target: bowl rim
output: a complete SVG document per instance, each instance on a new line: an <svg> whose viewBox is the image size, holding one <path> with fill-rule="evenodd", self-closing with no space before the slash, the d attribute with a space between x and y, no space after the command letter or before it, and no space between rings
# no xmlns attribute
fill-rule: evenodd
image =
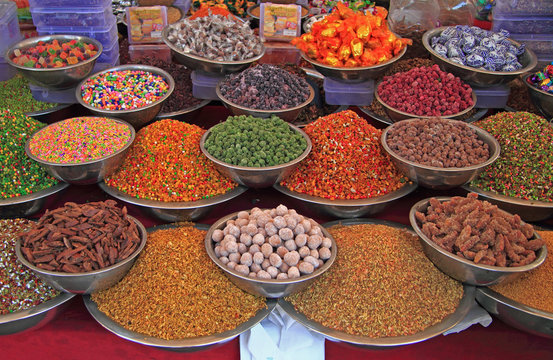
<svg viewBox="0 0 553 360"><path fill-rule="evenodd" d="M456 122L467 126L476 132L478 139L484 141L484 143L491 142L495 146L495 150L486 161L478 164L465 167L455 167L443 168L421 164L408 160L398 154L390 148L386 141L389 131L398 124L418 120L420 118L411 118L398 121L390 125L382 131L381 139L381 143L385 151L392 157L412 167L429 170L448 173L453 172L465 171L467 172L477 170L493 163L499 156L501 151L499 143L495 137L483 129L469 123L460 120L445 118L441 119L449 122Z"/></svg>
<svg viewBox="0 0 553 360"><path fill-rule="evenodd" d="M444 26L428 30L423 34L422 43L426 50L432 55L437 57L451 66L457 67L461 69L481 74L502 76L509 75L520 75L532 70L537 64L537 57L533 51L528 48L525 48L525 52L529 52L530 60L529 64L518 70L510 72L511 71L494 71L484 70L456 63L448 59L443 57L434 51L430 45L430 39L440 35L442 31L453 26ZM518 47L522 44L510 38L506 39Z"/></svg>
<svg viewBox="0 0 553 360"><path fill-rule="evenodd" d="M257 167L242 166L230 164L216 158L208 152L205 146L205 142L211 133L211 130L215 127L225 123L223 122L215 125L206 131L202 136L200 140L200 148L202 152L207 158L216 164L233 170L237 170L259 172L283 169L301 162L303 160L308 156L312 148L312 144L308 135L300 128L290 123L285 122L292 130L301 134L306 141L306 149L296 158L288 162L273 166Z"/></svg>
<svg viewBox="0 0 553 360"><path fill-rule="evenodd" d="M529 83L529 77L533 75L532 73L521 76L524 77L521 79L524 84L525 84L527 88L540 94L553 98L553 94L538 88L532 84Z"/></svg>
<svg viewBox="0 0 553 360"><path fill-rule="evenodd" d="M4 199L0 199L0 209L5 206L9 206L24 203L29 201L33 201L52 195L68 187L69 185L68 183L58 180L58 183L52 186L26 195L13 197Z"/></svg>
<svg viewBox="0 0 553 360"><path fill-rule="evenodd" d="M258 3L247 8L246 11L249 16L253 19L260 20L260 17L256 16L255 17L252 13L253 9L261 6L261 3ZM307 10L307 12L306 14L301 16L301 20L303 20L307 17L308 17L310 13L310 9L302 4L294 3L285 5L298 5Z"/></svg>
<svg viewBox="0 0 553 360"><path fill-rule="evenodd" d="M175 87L175 82L172 76L164 70L153 66L134 64L126 64L112 67L105 69L90 75L83 79L77 86L75 90L75 96L78 103L92 112L105 114L105 116L112 116L116 117L121 114L129 114L139 112L159 105L165 101L172 93ZM126 70L140 70L161 76L168 83L169 88L165 95L152 103L139 108L120 110L106 110L98 108L86 103L82 98L82 88L86 82L90 79L103 74L115 71L123 71Z"/></svg>
<svg viewBox="0 0 553 360"><path fill-rule="evenodd" d="M11 313L3 315L0 315L0 325L5 325L11 322L15 322L21 320L31 318L53 309L62 304L72 299L77 294L64 292L60 291L58 295L48 300L30 308L21 310Z"/></svg>
<svg viewBox="0 0 553 360"><path fill-rule="evenodd" d="M21 70L27 70L39 72L51 72L60 71L62 72L67 69L73 69L78 67L95 61L99 58L103 51L103 46L98 40L82 35L58 34L52 35L44 35L21 40L9 47L3 54L6 61L9 65ZM98 50L96 54L90 58L72 65L69 65L58 68L32 68L19 65L12 61L11 56L16 49L21 48L26 48L34 45L40 41L44 41L57 40L75 40L88 42L96 46Z"/></svg>
<svg viewBox="0 0 553 360"><path fill-rule="evenodd" d="M83 116L81 117L75 117L52 123L34 132L27 140L25 146L25 151L28 157L41 164L58 167L76 166L96 164L114 157L124 152L133 144L136 134L134 127L127 122L123 120L115 118L107 118L108 119L127 126L130 130L131 136L128 142L121 148L116 151L101 158L82 162L60 163L52 162L44 160L33 154L30 149L30 144L35 135L48 128L55 125L59 125L70 120L87 118L86 119L94 118L92 119L106 118L101 116Z"/></svg>
<svg viewBox="0 0 553 360"><path fill-rule="evenodd" d="M547 312L524 304L507 297L496 291L488 287L477 287L476 294L477 298L479 293L495 301L511 308L515 310L520 311L529 315L540 317L548 320L553 321L553 313Z"/></svg>
<svg viewBox="0 0 553 360"><path fill-rule="evenodd" d="M274 285L280 284L285 285L300 283L314 279L321 275L329 269L335 261L338 251L336 241L332 236L323 226L318 223L322 231L324 236L329 238L332 244L331 249L331 257L325 261L325 263L310 274L301 276L294 279L260 279L242 275L233 269L230 269L223 264L215 255L213 243L211 237L215 229L222 229L227 221L236 219L240 211L237 211L221 218L211 225L205 237L204 242L205 248L208 255L213 262L227 274L246 281L252 282L257 284ZM250 213L251 209L246 211Z"/></svg>
<svg viewBox="0 0 553 360"><path fill-rule="evenodd" d="M536 259L531 263L526 265L515 267L504 267L488 265L477 264L470 260L465 259L442 248L435 243L424 234L415 217L415 212L429 203L430 198L426 198L415 203L410 210L409 214L409 218L411 225L421 240L429 245L443 256L445 256L449 259L459 262L468 267L480 270L484 270L497 273L507 273L505 274L522 273L531 270L540 266L545 261L548 251L545 243L537 252ZM434 198L441 202L450 200L453 198L449 196L439 196ZM540 237L538 233L534 229L534 237L539 239ZM511 216L512 214L499 208L498 210ZM527 222L521 220L522 224Z"/></svg>
<svg viewBox="0 0 553 360"><path fill-rule="evenodd" d="M529 200L518 198L508 196L489 191L476 187L466 184L461 187L468 192L474 192L484 197L492 199L492 200L504 202L509 204L526 206L542 208L549 208L553 209L553 202L548 202L537 200Z"/></svg>
<svg viewBox="0 0 553 360"><path fill-rule="evenodd" d="M137 226L141 240L139 245L135 251L125 259L117 263L104 268L88 272L70 273L45 270L37 267L30 263L23 255L21 251L21 241L19 237L16 241L15 248L17 259L29 269L36 273L59 278L74 278L86 276L100 275L120 267L130 262L135 260L137 256L141 253L147 242L147 234L146 229L140 221L131 215L126 215L130 220L135 222Z"/></svg>
<svg viewBox="0 0 553 360"><path fill-rule="evenodd" d="M156 117L155 119L162 119L174 117L187 114L202 108L211 102L211 100L209 99L203 99L201 102L191 107L186 108L179 110L167 113L159 113Z"/></svg>

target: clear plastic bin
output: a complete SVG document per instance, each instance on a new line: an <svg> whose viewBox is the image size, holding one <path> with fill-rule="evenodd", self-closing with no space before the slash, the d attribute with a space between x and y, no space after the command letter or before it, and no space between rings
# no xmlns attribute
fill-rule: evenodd
<svg viewBox="0 0 553 360"><path fill-rule="evenodd" d="M34 25L37 27L60 26L66 26L91 27L104 28L112 24L114 16L111 7L101 8L87 8L75 7L73 8L31 8L30 10L33 20Z"/></svg>
<svg viewBox="0 0 553 360"><path fill-rule="evenodd" d="M93 74L104 70L112 67L120 65L120 59L118 56L113 63L104 63L96 62L91 73Z"/></svg>
<svg viewBox="0 0 553 360"><path fill-rule="evenodd" d="M191 76L193 87L193 92L192 90L193 97L201 99L217 100L219 99L216 93L216 87L218 83L225 76L212 76L196 71L192 71Z"/></svg>
<svg viewBox="0 0 553 360"><path fill-rule="evenodd" d="M374 95L374 79L359 83L350 83L333 80L325 77L323 84L325 92L325 102L330 105L350 105L367 106L372 103Z"/></svg>
<svg viewBox="0 0 553 360"><path fill-rule="evenodd" d="M29 4L31 8L36 7L106 7L111 6L112 0L29 0Z"/></svg>
<svg viewBox="0 0 553 360"><path fill-rule="evenodd" d="M497 86L482 88L474 86L471 86L473 90L476 95L477 99L475 107L478 108L503 108L506 106L509 96L510 92L510 88L507 84L497 85Z"/></svg>
<svg viewBox="0 0 553 360"><path fill-rule="evenodd" d="M79 27L63 26L37 27L37 31L39 35L65 34L86 36L98 40L104 47L111 45L118 37L118 31L116 19L114 16L106 27Z"/></svg>
<svg viewBox="0 0 553 360"><path fill-rule="evenodd" d="M18 41L22 38L20 31L17 15L17 8L14 2L7 1L0 1L0 56L3 56L5 51L12 45Z"/></svg>
<svg viewBox="0 0 553 360"><path fill-rule="evenodd" d="M503 17L494 15L492 26L492 30L496 32L500 31L502 28L512 33L523 34L549 34L553 33L553 16L509 16Z"/></svg>
<svg viewBox="0 0 553 360"><path fill-rule="evenodd" d="M76 87L64 90L53 90L41 87L31 83L29 83L29 87L31 91L33 98L39 101L51 103L70 104L77 103L76 96Z"/></svg>
<svg viewBox="0 0 553 360"><path fill-rule="evenodd" d="M512 39L518 42L523 43L537 55L542 55L553 56L553 34L511 34L511 39Z"/></svg>
<svg viewBox="0 0 553 360"><path fill-rule="evenodd" d="M152 58L156 58L164 61L170 64L171 60L171 50L167 45L163 44L133 44L129 46L129 56L131 61L133 61L145 57Z"/></svg>
<svg viewBox="0 0 553 360"><path fill-rule="evenodd" d="M5 81L11 79L16 74L16 70L6 62L3 56L0 56L0 81Z"/></svg>
<svg viewBox="0 0 553 360"><path fill-rule="evenodd" d="M268 42L270 41L264 43L265 49L265 53L263 57L259 60L259 63L280 64L286 63L299 64L301 58L299 50L294 46L289 43L283 42Z"/></svg>
<svg viewBox="0 0 553 360"><path fill-rule="evenodd" d="M499 16L504 18L509 16L536 15L553 15L553 1L549 0L497 0L493 9L493 16Z"/></svg>
<svg viewBox="0 0 553 360"><path fill-rule="evenodd" d="M181 9L182 12L184 17L186 17L187 16L191 6L191 0L175 0L172 5L173 6L178 8Z"/></svg>
<svg viewBox="0 0 553 360"><path fill-rule="evenodd" d="M114 63L117 58L119 58L119 42L117 37L114 42L110 45L104 48L102 52L97 61L97 62L102 63Z"/></svg>

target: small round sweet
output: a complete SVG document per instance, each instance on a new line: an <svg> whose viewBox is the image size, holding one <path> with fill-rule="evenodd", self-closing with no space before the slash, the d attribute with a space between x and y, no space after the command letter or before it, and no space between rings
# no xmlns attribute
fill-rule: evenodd
<svg viewBox="0 0 553 360"><path fill-rule="evenodd" d="M302 274L309 274L313 273L314 269L314 266L310 263L306 261L303 261L298 264L298 266L299 272Z"/></svg>
<svg viewBox="0 0 553 360"><path fill-rule="evenodd" d="M243 254L247 252L248 250L247 246L246 245L242 243L238 243L238 253Z"/></svg>
<svg viewBox="0 0 553 360"><path fill-rule="evenodd" d="M271 275L265 270L261 270L256 274L258 279L264 279L266 280L271 279Z"/></svg>
<svg viewBox="0 0 553 360"><path fill-rule="evenodd" d="M300 273L299 269L295 266L291 266L288 270L287 274L290 279L298 278L300 277Z"/></svg>
<svg viewBox="0 0 553 360"><path fill-rule="evenodd" d="M278 234L282 240L286 241L294 238L293 230L289 228L285 227L279 230Z"/></svg>
<svg viewBox="0 0 553 360"><path fill-rule="evenodd" d="M311 250L306 246L305 245L300 248L299 248L298 252L301 258L305 258L305 257L310 255L311 254Z"/></svg>
<svg viewBox="0 0 553 360"><path fill-rule="evenodd" d="M277 253L273 253L269 256L269 260L272 266L276 268L279 268L282 264L282 259Z"/></svg>
<svg viewBox="0 0 553 360"><path fill-rule="evenodd" d="M279 246L278 248L277 246L276 253L282 258L283 258L285 254L289 252L289 250L284 246Z"/></svg>
<svg viewBox="0 0 553 360"><path fill-rule="evenodd" d="M284 218L287 224L287 228L294 230L298 223L298 222L296 218L288 214L289 215L284 215Z"/></svg>
<svg viewBox="0 0 553 360"><path fill-rule="evenodd" d="M220 257L219 259L224 265L228 264L229 260L230 261L228 257Z"/></svg>
<svg viewBox="0 0 553 360"><path fill-rule="evenodd" d="M261 244L261 251L266 259L267 258L273 253L273 248L270 244L266 243L265 242L262 246Z"/></svg>
<svg viewBox="0 0 553 360"><path fill-rule="evenodd" d="M301 221L301 225L302 225L305 231L305 233L308 233L311 229L311 223L307 220L305 219Z"/></svg>
<svg viewBox="0 0 553 360"><path fill-rule="evenodd" d="M281 229L286 227L287 225L286 221L283 216L275 216L277 217L273 218L273 223L276 228L280 230Z"/></svg>
<svg viewBox="0 0 553 360"><path fill-rule="evenodd" d="M253 259L252 254L247 252L243 254L242 254L240 258L240 264L248 266L248 267L252 265Z"/></svg>
<svg viewBox="0 0 553 360"><path fill-rule="evenodd" d="M261 270L263 269L261 268L260 264L254 263L250 266L250 269L251 271L256 273Z"/></svg>
<svg viewBox="0 0 553 360"><path fill-rule="evenodd" d="M297 265L300 260L300 254L296 251L291 251L284 255L284 261L288 266L292 267L296 265Z"/></svg>
<svg viewBox="0 0 553 360"><path fill-rule="evenodd" d="M304 227L300 222L294 229L294 235L296 235L296 236L301 234L305 234L306 232L305 228Z"/></svg>
<svg viewBox="0 0 553 360"><path fill-rule="evenodd" d="M288 278L288 277L287 273L282 272L278 274L276 278L278 280L287 280Z"/></svg>
<svg viewBox="0 0 553 360"><path fill-rule="evenodd" d="M281 204L276 207L276 214L279 216L283 216L287 214L288 214L288 209L285 205Z"/></svg>
<svg viewBox="0 0 553 360"><path fill-rule="evenodd" d="M265 258L262 252L258 251L259 252L255 252L252 257L252 260L254 264L258 264L258 265L262 264L265 259Z"/></svg>
<svg viewBox="0 0 553 360"><path fill-rule="evenodd" d="M250 271L248 266L246 265L241 264L237 264L233 269L242 275L246 276L249 275Z"/></svg>
<svg viewBox="0 0 553 360"><path fill-rule="evenodd" d="M312 226L310 231L309 229L308 235L312 236L313 235L319 235L319 236L323 237L323 235L322 231L319 226L313 225Z"/></svg>
<svg viewBox="0 0 553 360"><path fill-rule="evenodd" d="M239 211L237 215L237 218L240 219L249 219L250 215L247 211Z"/></svg>
<svg viewBox="0 0 553 360"><path fill-rule="evenodd" d="M265 270L270 266L271 266L270 261L266 258L265 258L262 263L261 266L262 269Z"/></svg>
<svg viewBox="0 0 553 360"><path fill-rule="evenodd" d="M270 236L274 235L278 233L278 230L274 223L274 220L273 222L269 222L265 224L264 228L265 230L267 235Z"/></svg>
<svg viewBox="0 0 553 360"><path fill-rule="evenodd" d="M251 278L257 278L257 276L256 272L251 272L247 275Z"/></svg>
<svg viewBox="0 0 553 360"><path fill-rule="evenodd" d="M307 246L311 249L317 249L322 243L322 237L319 235L316 234L314 235L309 236L307 243Z"/></svg>
<svg viewBox="0 0 553 360"><path fill-rule="evenodd" d="M238 263L240 262L241 254L237 253L232 253L228 255L228 259L233 262Z"/></svg>
<svg viewBox="0 0 553 360"><path fill-rule="evenodd" d="M273 235L269 237L268 240L267 240L270 245L277 248L282 244L282 241L281 236L277 235Z"/></svg>
<svg viewBox="0 0 553 360"><path fill-rule="evenodd" d="M287 272L290 267L289 265L284 262L283 262L280 267L279 270L283 273L287 273Z"/></svg>
<svg viewBox="0 0 553 360"><path fill-rule="evenodd" d="M319 265L319 267L322 267L324 265L324 261L322 259L318 259Z"/></svg>
<svg viewBox="0 0 553 360"><path fill-rule="evenodd" d="M256 220L257 226L262 227L264 227L267 223L271 221L271 217L268 215L264 213L263 213L256 217Z"/></svg>
<svg viewBox="0 0 553 360"><path fill-rule="evenodd" d="M217 229L213 232L212 236L212 240L217 243L223 240L224 236L223 230Z"/></svg>
<svg viewBox="0 0 553 360"><path fill-rule="evenodd" d="M314 268L317 268L319 265L318 259L310 255L308 256L307 256L302 260L305 262L307 262L313 265ZM300 270L301 272L301 268L300 266Z"/></svg>
<svg viewBox="0 0 553 360"><path fill-rule="evenodd" d="M323 247L319 249L319 258L323 260L326 260L330 258L331 256L331 251L330 249L326 247Z"/></svg>
<svg viewBox="0 0 553 360"><path fill-rule="evenodd" d="M289 251L293 251L297 249L297 246L294 240L289 240L285 241L284 245Z"/></svg>
<svg viewBox="0 0 553 360"><path fill-rule="evenodd" d="M215 245L214 252L216 257L219 258L223 255L221 255L221 251L222 247L219 245L217 245L216 247Z"/></svg>
<svg viewBox="0 0 553 360"><path fill-rule="evenodd" d="M226 264L227 268L232 269L234 269L236 267L237 263L235 262L229 261L231 262L229 262Z"/></svg>
<svg viewBox="0 0 553 360"><path fill-rule="evenodd" d="M240 227L240 230L243 235L244 231L242 231L242 227L247 225L249 224L249 220L244 218L239 218L235 220L235 225Z"/></svg>
<svg viewBox="0 0 553 360"><path fill-rule="evenodd" d="M325 248L329 248L330 249L332 245L332 243L331 239L327 237L323 237L322 241L321 246Z"/></svg>
<svg viewBox="0 0 553 360"><path fill-rule="evenodd" d="M257 226L255 224L249 223L246 227L246 231L249 235L253 236L257 234L258 232L257 230Z"/></svg>
<svg viewBox="0 0 553 360"><path fill-rule="evenodd" d="M240 228L234 224L232 224L227 226L228 228L228 234L229 234L235 237L235 238L239 238L240 234Z"/></svg>
<svg viewBox="0 0 553 360"><path fill-rule="evenodd" d="M267 268L266 271L271 277L271 278L275 279L279 273L279 271L276 267L272 266L271 266Z"/></svg>
<svg viewBox="0 0 553 360"><path fill-rule="evenodd" d="M230 253L237 253L238 251L238 245L236 242L232 241L227 241L225 245L225 250L229 252Z"/></svg>
<svg viewBox="0 0 553 360"><path fill-rule="evenodd" d="M252 243L252 236L248 234L244 233L241 233L240 238L240 243L245 244L243 245L250 246Z"/></svg>
<svg viewBox="0 0 553 360"><path fill-rule="evenodd" d="M237 237L233 236L235 235L228 234L223 237L222 243L223 242L237 242Z"/></svg>
<svg viewBox="0 0 553 360"><path fill-rule="evenodd" d="M219 252L219 256L229 256L229 252L223 247L221 245Z"/></svg>
<svg viewBox="0 0 553 360"><path fill-rule="evenodd" d="M318 260L319 258L319 253L317 249L312 249L310 252L310 256L311 256Z"/></svg>
<svg viewBox="0 0 553 360"><path fill-rule="evenodd" d="M263 235L259 234L255 234L252 239L252 243L261 246L265 243L265 237Z"/></svg>
<svg viewBox="0 0 553 360"><path fill-rule="evenodd" d="M295 240L295 242L298 248L300 248L306 245L307 243L308 237L307 235L302 233L303 234L300 234L296 235Z"/></svg>

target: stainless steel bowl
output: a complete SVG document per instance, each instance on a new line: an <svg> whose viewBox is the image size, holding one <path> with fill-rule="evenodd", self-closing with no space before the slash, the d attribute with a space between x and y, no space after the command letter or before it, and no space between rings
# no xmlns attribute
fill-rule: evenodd
<svg viewBox="0 0 553 360"><path fill-rule="evenodd" d="M293 130L298 132L306 139L307 146L304 152L297 158L289 162L273 166L261 167L249 167L230 164L219 160L209 153L205 147L205 142L211 134L211 129L205 132L200 141L200 149L207 158L212 161L219 172L240 184L248 187L257 188L261 188L270 187L279 182L290 174L300 163L304 159L308 156L312 148L312 144L308 135L302 130L292 124L288 124Z"/></svg>
<svg viewBox="0 0 553 360"><path fill-rule="evenodd" d="M286 187L276 183L273 187L280 192L293 198L301 200L307 203L318 213L340 218L354 218L373 215L383 210L394 201L407 195L417 188L417 184L412 183L403 185L400 189L385 195L365 199L349 200L332 200L324 198L296 192L290 190Z"/></svg>
<svg viewBox="0 0 553 360"><path fill-rule="evenodd" d="M500 208L510 213L517 214L521 217L522 220L530 222L536 222L545 220L553 216L553 202L548 202L533 200L528 200L506 196L489 191L486 191L466 184L462 188L469 192L474 192L491 203L496 205Z"/></svg>
<svg viewBox="0 0 553 360"><path fill-rule="evenodd" d="M205 240L205 247L208 254L212 261L223 270L229 279L237 286L245 291L254 295L270 298L277 298L287 296L305 288L331 267L335 260L337 253L337 246L335 240L329 232L321 226L322 231L325 236L331 239L332 243L331 250L331 256L322 266L315 270L312 274L299 276L299 278L282 280L272 279L266 280L248 277L242 275L233 269L230 269L223 264L215 254L214 249L214 244L212 239L212 235L215 230L224 228L227 220L233 220L237 218L238 212L235 212L220 219L211 226L206 235Z"/></svg>
<svg viewBox="0 0 553 360"><path fill-rule="evenodd" d="M77 163L58 163L46 161L31 153L30 146L30 142L34 136L45 129L58 123L51 124L44 128L38 131L29 138L25 146L25 152L29 157L40 164L51 175L57 179L71 184L84 185L98 183L108 176L115 172L122 163L134 140L135 136L135 131L133 127L126 122L116 119L112 119L116 122L128 126L131 133L131 137L128 143L123 147L117 151L103 158L94 160Z"/></svg>
<svg viewBox="0 0 553 360"><path fill-rule="evenodd" d="M131 268L139 254L146 244L147 236L146 229L138 220L133 217L129 216L130 219L136 223L141 240L139 247L129 257L114 265L101 269L93 271L80 273L68 273L43 270L30 263L23 255L21 251L21 243L18 238L15 249L18 260L24 265L33 271L35 274L49 285L61 291L77 294L88 294L109 288L119 282Z"/></svg>
<svg viewBox="0 0 553 360"><path fill-rule="evenodd" d="M193 118L199 110L211 102L211 100L203 100L198 104L194 106L176 111L165 113L159 113L156 117L156 119L168 119L168 118L181 120L182 121L188 120Z"/></svg>
<svg viewBox="0 0 553 360"><path fill-rule="evenodd" d="M6 51L5 56L6 62L31 82L42 87L55 90L62 90L72 88L89 75L92 71L97 59L99 58L103 50L102 44L96 40L85 36L73 35L46 35L23 40L13 45ZM66 41L74 40L94 44L98 50L97 54L90 58L73 65L65 66L61 68L30 68L16 64L12 60L15 49L28 48L36 45L41 41L53 41L51 40Z"/></svg>
<svg viewBox="0 0 553 360"><path fill-rule="evenodd" d="M286 121L291 122L295 120L302 110L312 102L315 94L312 86L308 83L309 91L309 95L306 101L294 107L278 110L267 110L248 108L235 103L227 99L221 94L220 87L221 83L224 79L216 85L216 93L218 97L231 112L234 115L249 115L260 118L267 118L273 115L275 115Z"/></svg>
<svg viewBox="0 0 553 360"><path fill-rule="evenodd" d="M472 180L487 166L492 163L499 157L500 151L500 146L496 138L486 131L476 126L469 124L465 124L476 132L478 138L488 145L490 155L488 160L479 164L461 168L443 168L425 165L410 161L400 156L389 147L387 143L388 132L398 124L415 121L419 119L406 119L389 126L382 132L381 143L384 149L390 156L392 161L401 172L411 180L426 188L445 190L460 186ZM455 123L458 120L448 120ZM464 122L458 121L464 124Z"/></svg>
<svg viewBox="0 0 553 360"><path fill-rule="evenodd" d="M29 309L18 311L4 315L0 315L0 335L8 335L18 333L29 330L35 330L41 327L53 319L62 312L63 306L66 303L76 295L74 294L62 293L55 297Z"/></svg>
<svg viewBox="0 0 553 360"><path fill-rule="evenodd" d="M310 32L314 23L319 21L323 19L330 14L328 13L324 13L326 14L316 14L303 21L302 26L304 33L306 33Z"/></svg>
<svg viewBox="0 0 553 360"><path fill-rule="evenodd" d="M195 201L179 202L168 202L144 199L134 197L115 188L108 186L105 182L101 182L97 185L104 191L111 196L122 201L139 206L149 215L157 219L168 222L192 221L196 221L204 217L213 208L240 195L248 189L243 186L239 186L223 194Z"/></svg>
<svg viewBox="0 0 553 360"><path fill-rule="evenodd" d="M553 94L542 90L538 88L529 82L529 78L531 74L525 76L522 80L526 86L531 99L533 103L548 120L551 120L553 117Z"/></svg>
<svg viewBox="0 0 553 360"><path fill-rule="evenodd" d="M507 324L523 331L536 335L553 339L553 314L530 307L508 298L488 288L480 287L476 291L476 299L481 306L488 312Z"/></svg>
<svg viewBox="0 0 553 360"><path fill-rule="evenodd" d="M467 284L479 286L488 286L513 279L525 272L538 267L543 263L547 255L547 249L545 245L537 252L537 258L530 264L517 267L504 267L476 264L472 261L463 258L447 251L436 244L424 234L415 217L415 212L418 211L425 213L429 205L429 199L425 199L416 203L410 210L409 217L410 222L413 228L419 236L424 252L437 268L449 276L457 280ZM447 201L452 197L436 197L440 202ZM538 234L534 231L534 237L539 238Z"/></svg>
<svg viewBox="0 0 553 360"><path fill-rule="evenodd" d="M365 106L360 106L359 109L364 113L369 116L373 119L382 123L386 125L390 125L395 123L389 119L387 115L382 116L370 110ZM472 123L480 119L486 115L489 109L476 109L476 112L467 119L461 120L467 123Z"/></svg>
<svg viewBox="0 0 553 360"><path fill-rule="evenodd" d="M91 75L79 83L76 89L76 98L79 103L95 115L106 117L118 118L128 122L137 130L156 117L160 111L164 103L174 90L175 86L174 80L170 74L159 68L145 65L127 64L109 68ZM125 70L139 70L152 73L156 75L162 76L169 86L167 93L161 98L149 105L134 109L120 110L103 110L90 105L83 101L81 93L81 88L88 79L101 74L116 71L123 71Z"/></svg>
<svg viewBox="0 0 553 360"><path fill-rule="evenodd" d="M252 63L257 61L263 57L265 53L265 48L262 44L263 49L260 55L245 60L237 61L222 61L212 60L188 53L183 51L178 48L167 39L167 35L171 25L168 25L162 32L162 38L164 42L171 50L173 59L178 63L183 65L192 70L197 70L213 74L224 75L239 72L249 67Z"/></svg>
<svg viewBox="0 0 553 360"><path fill-rule="evenodd" d="M70 185L66 183L59 183L51 187L26 195L10 198L0 200L0 218L8 218L27 217L32 215L41 210L47 198L63 190Z"/></svg>
<svg viewBox="0 0 553 360"><path fill-rule="evenodd" d="M537 64L537 57L534 52L526 48L525 52L519 57L519 62L523 67L516 71L511 72L497 71L491 71L479 69L456 63L437 54L432 48L430 44L432 38L440 35L447 27L441 27L426 31L423 36L422 41L423 45L430 54L433 61L440 66L443 70L451 73L470 84L485 87L508 83L520 75L533 70ZM507 39L518 47L521 44L511 39Z"/></svg>

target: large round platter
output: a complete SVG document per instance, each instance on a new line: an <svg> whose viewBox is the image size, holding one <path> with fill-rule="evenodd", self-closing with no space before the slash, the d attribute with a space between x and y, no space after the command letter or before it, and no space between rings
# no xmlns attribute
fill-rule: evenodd
<svg viewBox="0 0 553 360"><path fill-rule="evenodd" d="M39 211L48 197L68 187L69 184L61 182L53 186L36 192L31 194L0 200L0 218L26 217L29 216Z"/></svg>
<svg viewBox="0 0 553 360"><path fill-rule="evenodd" d="M387 125L390 125L394 123L387 115L382 116L370 110L365 106L360 106L359 109L364 113L369 116L373 119ZM485 116L489 109L483 109L481 108L476 110L476 112L468 118L462 121L469 123L475 122Z"/></svg>
<svg viewBox="0 0 553 360"><path fill-rule="evenodd" d="M99 310L95 302L88 295L83 297L84 302L87 309L97 322L107 330L122 338L141 344L175 351L188 352L203 350L215 345L222 344L233 339L265 319L273 309L276 304L276 300L272 299L267 299L267 307L258 311L256 315L234 329L216 334L191 338L175 340L167 340L149 336L129 330L123 327ZM176 224L167 224L146 229L148 233L160 230L178 227ZM194 226L201 230L207 230L209 225L197 224Z"/></svg>
<svg viewBox="0 0 553 360"><path fill-rule="evenodd" d="M170 118L182 120L185 120L193 117L196 112L211 102L212 100L206 99L195 105L187 108L171 112L165 113L159 113L156 117L156 119L165 119Z"/></svg>
<svg viewBox="0 0 553 360"><path fill-rule="evenodd" d="M169 222L188 221L195 221L203 217L215 206L240 195L247 190L247 187L239 186L223 194L214 196L209 198L195 201L179 202L168 202L144 199L139 199L112 187L108 186L104 181L99 183L100 188L108 194L117 199L125 202L139 206L149 214L160 220Z"/></svg>
<svg viewBox="0 0 553 360"><path fill-rule="evenodd" d="M417 188L417 184L410 183L395 191L381 196L366 199L346 200L333 200L292 191L285 187L277 183L273 187L280 192L293 198L301 200L312 206L316 211L336 217L343 218L354 218L376 214L381 211L392 202L409 194Z"/></svg>
<svg viewBox="0 0 553 360"><path fill-rule="evenodd" d="M350 334L324 326L314 321L309 319L304 315L296 310L292 304L283 298L279 299L278 303L292 318L308 328L323 335L328 339L332 341L346 342L352 344L376 348L383 348L411 344L423 341L444 333L455 326L464 319L472 306L475 292L475 287L464 284L464 294L457 308L454 313L448 316L441 322L413 335L379 338L373 338L365 336L355 335ZM385 225L401 229L405 229L413 233L410 227L405 225L377 219L347 219L322 224L326 229L336 225L377 224Z"/></svg>

